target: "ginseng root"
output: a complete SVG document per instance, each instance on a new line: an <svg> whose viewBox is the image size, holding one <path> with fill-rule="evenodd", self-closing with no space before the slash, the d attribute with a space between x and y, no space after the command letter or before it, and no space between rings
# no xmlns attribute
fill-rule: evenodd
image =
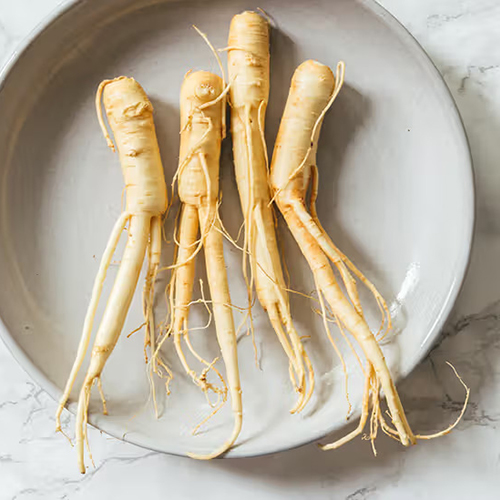
<svg viewBox="0 0 500 500"><path fill-rule="evenodd" d="M314 388L314 376L313 369L291 317L289 300L282 269L275 230L275 217L270 199L267 149L264 134L264 123L269 94L269 26L267 20L256 12L244 12L232 18L227 46L230 87L231 127L236 178L244 217L243 272L247 283L249 311L253 302L253 287L254 283L259 302L267 313L273 328L289 360L291 380L300 396L291 412L300 411L310 399Z"/></svg>
<svg viewBox="0 0 500 500"><path fill-rule="evenodd" d="M146 344L154 337L154 324L152 314L152 302L154 295L154 281L158 267L161 248L161 234L162 216L167 207L167 192L153 119L153 109L150 101L141 86L132 78L121 77L102 82L96 95L96 103L99 120L109 146L114 151L115 147L105 127L101 109L101 96L119 155L126 187L126 208L115 225L103 256L93 289L76 358L56 413L56 430L61 431L60 415L67 402L89 346L95 316L107 270L123 230L128 222L127 242L113 286L94 341L89 366L79 394L76 423L76 445L80 472L85 473L84 448L87 438L88 407L92 385L97 381L106 414L105 401L101 391L100 378L104 367L120 336L137 284L146 254L149 262L144 297L145 304Z"/></svg>
<svg viewBox="0 0 500 500"><path fill-rule="evenodd" d="M235 329L223 250L223 235L218 215L219 195L219 164L221 143L224 136L225 92L223 80L217 75L203 71L187 73L182 86L180 102L181 114L181 137L179 166L175 178L178 183L178 192L181 203L181 210L177 233L178 247L170 289L172 322L168 333L173 334L175 347L184 369L205 392L211 390L218 393L220 401L212 415L223 405L227 398L225 384L222 388L216 387L207 381L206 375L209 370L215 370L214 364L203 360L192 348L188 335L188 315L192 299L196 255L203 247L217 337L226 369L227 381L234 417L234 427L230 438L218 449L208 455L189 455L198 459L211 459L225 453L236 441L242 427L242 404ZM192 353L205 367L201 375L196 374L189 365L182 348L183 339ZM222 381L222 376L216 371Z"/></svg>
<svg viewBox="0 0 500 500"><path fill-rule="evenodd" d="M369 436L375 453L374 441L379 427L387 434L397 439L405 446L415 444L418 439L426 439L447 433L455 426L458 421L444 431L432 436L420 436L414 434L409 424L382 351L364 316L357 291L356 278L372 292L378 304L383 316L381 329L390 330L391 322L387 305L375 288L333 243L319 222L315 208L317 189L316 155L321 125L326 112L333 103L343 84L344 64L339 62L336 79L328 66L309 60L300 65L295 72L280 127L273 155L270 174L273 196L289 228L311 268L321 302L325 300L341 331L347 330L359 344L367 362L364 371L366 382L360 424L357 429L339 441L321 447L326 450L336 448L362 433L369 416L370 394L372 407ZM387 422L380 406L380 394L382 390L386 398L391 423ZM342 280L346 293L341 289L334 272L335 268ZM306 207L308 190L311 186L309 212Z"/></svg>

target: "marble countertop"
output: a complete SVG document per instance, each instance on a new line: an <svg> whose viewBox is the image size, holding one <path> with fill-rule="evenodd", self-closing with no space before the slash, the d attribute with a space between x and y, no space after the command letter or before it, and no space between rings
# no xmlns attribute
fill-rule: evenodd
<svg viewBox="0 0 500 500"><path fill-rule="evenodd" d="M152 500L169 498L180 499L243 499L305 498L358 500L373 499L496 498L500 484L500 390L500 195L500 169L497 164L500 152L500 3L496 0L381 0L381 4L393 13L422 44L446 79L464 120L474 157L477 188L477 215L476 238L468 277L455 308L436 346L425 360L399 387L411 420L421 430L444 427L458 415L464 392L444 363L452 360L472 390L470 404L461 425L449 436L407 450L387 439L379 439L379 456L375 459L360 441L350 444L340 453L323 453L312 445L277 455L254 459L220 460L206 463L154 453L105 437L93 440L94 456L99 457L96 466L83 477L78 473L73 450L54 434L54 403L21 369L4 346L0 344L0 500L146 498ZM20 40L61 1L54 0L0 0L0 63L8 58Z"/></svg>

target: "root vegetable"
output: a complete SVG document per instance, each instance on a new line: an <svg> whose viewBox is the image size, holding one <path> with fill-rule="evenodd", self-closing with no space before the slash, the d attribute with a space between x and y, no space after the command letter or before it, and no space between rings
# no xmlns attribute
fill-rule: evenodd
<svg viewBox="0 0 500 500"><path fill-rule="evenodd" d="M199 71L186 74L181 91L181 137L179 166L175 177L178 181L178 191L181 204L181 212L178 230L178 250L170 288L172 321L168 334L173 334L176 350L185 370L204 391L213 390L222 397L222 403L216 406L212 416L226 400L226 389L216 388L206 380L206 373L214 368L214 362L208 363L193 350L189 340L188 315L192 297L196 255L200 249L204 249L207 275L211 297L217 337L225 365L234 418L233 432L227 441L218 449L207 455L189 454L195 459L211 459L225 453L236 441L242 427L242 404L235 329L223 251L223 241L222 230L218 215L219 193L219 165L221 142L224 135L225 93L223 81L219 76L205 71ZM190 367L182 348L183 338L196 358L205 365L205 370L199 376Z"/></svg>
<svg viewBox="0 0 500 500"><path fill-rule="evenodd" d="M357 291L355 280L350 271L372 290L384 314L387 325L390 320L385 302L371 284L335 246L319 223L314 207L317 181L316 166L316 154L321 124L326 111L333 102L343 83L343 62L339 65L337 81L329 68L315 61L306 61L298 67L293 77L290 91L278 134L271 166L271 184L277 204L313 273L318 292L325 300L339 325L351 333L359 344L367 360L365 396L363 402L361 423L367 420L369 400L367 392L372 392L372 416L370 422L370 438L375 439L379 423L384 431L395 433L400 441L406 446L417 442L408 422L383 354L364 317ZM383 413L380 409L380 388L384 391L394 429L385 421ZM338 270L346 289L347 298L340 287L330 263ZM306 195L312 181L313 185L310 213L306 208ZM363 432L363 424L357 430L349 435L349 440ZM323 448L337 448L348 439L344 439Z"/></svg>
<svg viewBox="0 0 500 500"><path fill-rule="evenodd" d="M162 215L167 207L167 194L163 170L154 126L152 105L142 87L132 78L121 77L101 83L96 98L98 116L109 146L115 150L104 123L101 112L101 96L119 155L126 187L126 207L115 226L103 256L95 282L76 358L57 410L56 419L56 429L61 431L60 415L69 397L89 345L95 317L106 273L122 232L128 222L128 233L126 247L93 345L89 366L81 388L78 403L76 425L76 443L80 472L85 473L84 454L84 444L87 440L88 407L92 385L97 381L106 414L105 401L101 391L100 380L103 369L120 336L135 291L146 253L149 261L145 288L146 344L154 338L154 324L152 314L152 303L154 292L154 282L158 268L161 249L161 233Z"/></svg>
<svg viewBox="0 0 500 500"><path fill-rule="evenodd" d="M247 282L249 308L253 303L253 289L254 281L258 299L266 312L290 363L291 380L300 396L291 412L300 411L309 400L314 388L314 376L311 364L292 321L288 296L282 269L275 231L275 219L270 200L267 151L264 134L264 123L269 94L269 24L259 13L246 11L232 18L227 49L230 86L231 127L236 178L244 217L243 272ZM306 369L308 374L306 383Z"/></svg>
<svg viewBox="0 0 500 500"><path fill-rule="evenodd" d="M328 66L309 60L300 65L294 74L275 146L271 167L271 184L273 196L288 226L312 270L326 324L325 300L343 335L344 328L353 336L361 348L367 362L364 369L365 383L360 422L356 429L342 438L330 444L320 445L323 450L338 448L362 433L369 416L370 437L373 450L376 455L374 442L379 428L385 433L407 446L415 444L418 439L432 439L449 433L461 420L468 402L470 391L451 364L450 365L466 392L463 408L455 422L442 431L429 435L415 435L409 424L382 351L364 316L357 291L356 278L372 292L382 314L382 322L379 332L386 333L391 330L391 319L386 303L374 286L334 244L323 228L318 218L315 205L318 188L316 156L320 131L324 116L335 100L343 84L344 76L344 64L339 62L336 79ZM380 406L381 390L386 398L391 423L388 423ZM346 294L340 288L331 264L335 266L345 288ZM309 212L306 207L306 198L310 187ZM370 398L372 408L370 416Z"/></svg>

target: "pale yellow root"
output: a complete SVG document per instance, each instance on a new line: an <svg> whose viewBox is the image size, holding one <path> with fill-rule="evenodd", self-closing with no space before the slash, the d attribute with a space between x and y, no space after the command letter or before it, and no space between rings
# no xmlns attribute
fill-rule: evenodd
<svg viewBox="0 0 500 500"><path fill-rule="evenodd" d="M320 446L325 450L337 448L359 435L366 424L367 415L366 410L370 390L372 395L372 416L370 420L370 431L369 438L372 443L373 452L376 456L375 440L379 423L385 433L396 437L403 445L407 446L416 443L417 439L431 439L448 434L460 421L465 411L469 396L469 390L455 371L457 376L466 389L466 396L462 410L456 421L445 430L428 436L414 435L409 425L403 408L388 369L382 352L375 338L369 329L362 315L358 313L356 309L349 311L352 306L342 294L327 260L330 255L325 255L323 246L319 242L320 236L310 229L311 220L306 216L305 207L298 201L292 201L288 207L282 210L289 227L311 267L318 283L319 293L323 293L327 299L338 320L340 329L343 324L352 335L356 338L369 362L370 374L373 366L375 370L375 377L367 376L367 381L372 379L371 386L365 389L362 417L358 428L345 437L331 444ZM380 410L380 387L384 392L390 412L390 417L397 430L391 429L382 418ZM334 346L333 340L329 337Z"/></svg>
<svg viewBox="0 0 500 500"><path fill-rule="evenodd" d="M411 430L385 359L375 336L371 331L364 317L352 272L374 295L382 315L381 329L389 330L391 326L390 315L386 303L375 288L333 243L320 224L315 207L318 182L316 168L316 154L321 126L325 114L335 99L342 85L344 69L343 63L339 63L336 80L329 68L315 61L305 61L295 72L276 143L271 168L271 183L278 206L313 273L320 300L324 297L343 334L343 327L356 339L368 363L361 421L357 429L341 440L329 445L322 445L323 449L337 448L361 433L367 421L370 396L372 409L367 439L371 441L373 451L376 455L375 440L380 426L385 433L394 437L406 446L415 444L418 438ZM380 408L381 391L385 394L393 429L385 420ZM331 262L336 267L346 288L347 297L338 284ZM466 406L456 422L445 431L425 437L431 439L447 433L458 423ZM312 184L310 214L305 205L308 187ZM322 303L322 311L325 327L328 333L325 308ZM468 399L468 388L463 384L467 391L466 404Z"/></svg>
<svg viewBox="0 0 500 500"><path fill-rule="evenodd" d="M196 207L189 205L183 205L179 223L179 243L176 261L184 263L174 270L173 284L175 297L172 315L174 342L178 355L186 372L195 380L197 379L196 373L190 368L183 352L181 343L184 327L187 321L190 303L192 298L195 272L195 260L190 258L194 250L193 244L196 242L198 233L198 215Z"/></svg>
<svg viewBox="0 0 500 500"><path fill-rule="evenodd" d="M155 283L159 268L161 253L161 244L162 238L161 234L162 228L162 223L160 215L152 218L151 223L150 236L150 240L148 248L148 268L143 291L143 313L145 320L145 335L144 352L146 363L148 362L147 347L150 347L151 352L155 352L155 320L153 311L154 301Z"/></svg>
<svg viewBox="0 0 500 500"><path fill-rule="evenodd" d="M95 380L101 376L102 370L118 339L123 327L129 307L133 297L146 251L148 243L151 218L146 215L137 216L131 215L127 243L103 317L96 335L89 367L82 386L78 403L76 426L76 445L78 456L78 461L81 473L85 473L84 456L84 444L86 432L85 420L86 422L91 388Z"/></svg>
<svg viewBox="0 0 500 500"><path fill-rule="evenodd" d="M107 402L103 391L101 377L97 378L97 385L102 404L103 408L103 413L104 415L108 415L107 404Z"/></svg>
<svg viewBox="0 0 500 500"><path fill-rule="evenodd" d="M399 435L401 442L405 445L413 444L415 439L407 420L382 352L363 316L355 286L348 274L339 255L334 255L324 236L306 210L304 205L307 189L310 184L313 166L316 166L316 153L321 125L327 109L332 105L342 85L344 70L343 64L338 65L337 82L329 68L315 61L305 61L295 72L275 147L271 170L271 182L278 205L293 235L307 260L312 271L320 294L324 296L332 312L339 321L355 338L360 345L368 361L373 367L377 380L385 394L393 422ZM340 272L345 282L349 297L353 303L348 300L340 288L330 265L328 252L331 255L333 262L340 265Z"/></svg>
<svg viewBox="0 0 500 500"><path fill-rule="evenodd" d="M144 353L146 365L148 361L147 349L149 346L152 356L156 349L156 331L154 314L153 310L155 295L155 284L159 268L161 255L162 235L162 221L161 216L152 217L150 233L150 241L148 247L148 269L143 290L143 314L145 321ZM153 378L153 373L155 370L156 361L152 359L147 371L148 376L152 393L152 397L155 414L157 419L159 416L159 412L157 404L156 390Z"/></svg>
<svg viewBox="0 0 500 500"><path fill-rule="evenodd" d="M149 336L154 326L152 315L152 306L154 278L158 267L161 241L161 216L166 210L168 203L165 182L152 114L152 105L143 89L135 80L125 77L120 77L114 80L107 80L101 83L96 94L96 103L98 119L109 146L118 151L126 188L126 208L114 229L104 255L94 287L76 360L69 378L64 395L56 415L56 428L60 428L60 413L70 393L90 340L92 325L106 273L125 223L129 221L126 247L94 341L88 369L79 394L76 423L76 445L80 472L85 473L84 453L85 443L88 449L87 431L88 409L92 384L97 381L105 415L107 408L101 384L101 375L107 360L114 348L122 331L137 284L147 249L149 253L148 281L146 285L146 324ZM115 139L116 149L110 137L105 124L101 106L101 98Z"/></svg>
<svg viewBox="0 0 500 500"><path fill-rule="evenodd" d="M386 397L392 420L397 430L402 444L407 446L416 442L415 437L409 425L397 392L391 377L383 354L376 340L362 316L359 315L344 295L337 283L327 258L316 241L309 233L295 213L292 207L283 208L283 214L291 231L308 262L318 284L319 289L340 321L355 338L362 349L367 359L372 365Z"/></svg>
<svg viewBox="0 0 500 500"><path fill-rule="evenodd" d="M325 451L338 448L362 434L368 418L369 412L370 386L373 373L371 366L368 372L365 376L365 385L363 395L361 415L358 426L353 431L334 442L325 445L319 444L318 446Z"/></svg>
<svg viewBox="0 0 500 500"><path fill-rule="evenodd" d="M289 361L291 381L299 396L291 412L298 412L308 403L314 388L314 371L292 320L287 289L285 284L275 232L274 215L270 203L270 195L268 179L268 161L264 130L266 109L269 95L269 27L267 19L256 12L247 11L233 17L231 24L227 48L229 73L231 81L230 95L231 105L231 127L236 178L245 223L242 264L243 272L248 291L248 312L243 321L249 321L249 330L254 340L253 320L251 310L254 300L254 284L259 301L268 314L272 326Z"/></svg>
<svg viewBox="0 0 500 500"><path fill-rule="evenodd" d="M278 325L274 317L270 318L274 307L278 310L280 321L284 326L294 352L287 351L286 345L282 344L292 366L297 383L295 388L300 395L295 406L291 409L291 413L300 412L311 398L315 385L314 372L300 337L294 326L291 316L287 291L280 263L280 257L272 218L272 213L266 203L256 204L253 214L257 231L256 241L258 246L255 254L254 272L257 277L257 292L264 307L267 311L276 333L280 339L282 329ZM306 382L306 370L307 372L307 385Z"/></svg>
<svg viewBox="0 0 500 500"><path fill-rule="evenodd" d="M427 435L416 435L417 439L425 440L429 440L449 434L458 424L461 420L467 408L468 403L470 395L470 389L465 383L455 368L450 362L446 362L451 368L461 384L464 387L466 394L463 405L461 411L456 420L452 424L442 431L433 434Z"/></svg>
<svg viewBox="0 0 500 500"><path fill-rule="evenodd" d="M378 427L381 415L380 404L380 381L377 377L373 377L371 381L372 411L369 425L370 429L370 434L365 438L370 440L372 449L374 456L377 456L375 442L378 432Z"/></svg>
<svg viewBox="0 0 500 500"><path fill-rule="evenodd" d="M229 450L235 442L241 430L242 424L242 412L241 389L239 376L236 337L230 297L223 252L223 240L221 232L217 230L217 222L204 238L204 246L207 275L213 306L213 313L216 326L216 333L226 367L227 379L234 418L234 425L232 434L220 448L207 455L189 454L192 458L207 460L217 457ZM208 208L201 208L200 213L200 224L203 224Z"/></svg>
<svg viewBox="0 0 500 500"><path fill-rule="evenodd" d="M225 402L227 399L227 386L224 378L215 366L219 358L217 357L210 362L201 357L193 347L190 340L189 332L186 325L184 338L190 352L197 360L205 366L200 375L197 382L204 391L208 404L213 408L218 405L221 399ZM207 381L207 375L209 371L213 371L219 379L222 384L220 388L212 384ZM208 390L213 391L217 396L217 403L212 403L208 394Z"/></svg>
<svg viewBox="0 0 500 500"><path fill-rule="evenodd" d="M84 323L82 334L78 348L76 357L66 384L64 392L60 400L56 413L56 431L62 432L60 418L62 412L67 402L84 359L90 342L95 316L102 291L107 272L122 233L131 215L124 211L120 216L113 229L102 258L98 272L95 279L91 297Z"/></svg>
<svg viewBox="0 0 500 500"><path fill-rule="evenodd" d="M230 394L235 422L231 437L216 451L206 456L193 455L194 458L209 459L224 453L233 445L239 434L242 425L241 390L239 379L235 331L223 252L221 228L218 221L219 191L219 164L221 143L224 133L225 96L229 87L224 88L224 81L212 73L200 71L187 73L181 91L181 138L179 167L173 181L177 183L182 213L179 221L178 246L175 265L171 266L174 271L169 293L172 312L172 325L167 331L173 334L177 353L185 370L204 391L210 406L214 408L211 414L196 427L194 432L220 409L227 399L227 390ZM189 339L188 314L192 299L194 275L194 256L203 246L205 254L207 273L217 337L226 369L228 386L215 366L216 359L210 363L203 359L194 349ZM195 358L206 366L199 376L190 368L181 346L182 337ZM217 388L207 381L207 374L212 369L222 382L222 388ZM207 394L208 389L218 394L218 399L215 404L210 401ZM207 305L202 292L202 302ZM199 227L201 236L197 241Z"/></svg>
<svg viewBox="0 0 500 500"><path fill-rule="evenodd" d="M296 391L300 391L304 383L304 374L301 374L301 378L297 379L295 360L295 354L288 338L283 328L278 307L274 303L267 309L268 316L272 326L285 353L290 360L294 361L289 363L291 373L290 377L294 386Z"/></svg>
<svg viewBox="0 0 500 500"><path fill-rule="evenodd" d="M336 343L333 338L328 324L325 304L323 295L320 289L315 276L315 284L318 291L318 295L320 303L324 329L327 336L341 363L342 368L344 376L345 390L345 395L348 406L347 417L350 413L352 408L349 397L348 384L348 377L347 366L344 358ZM342 331L341 323L337 320L339 328Z"/></svg>
<svg viewBox="0 0 500 500"><path fill-rule="evenodd" d="M387 304L385 300L375 287L351 261L349 258L338 249L322 226L317 214L316 203L319 179L317 166L313 165L311 169L311 188L309 208L313 223L315 224L320 233L320 239L322 248L340 272L350 299L357 311L362 314L362 310L356 285L352 286L353 278L345 268L345 265L349 269L372 294L376 301L381 315L381 322L378 333L382 333L381 340L392 330L392 319Z"/></svg>
<svg viewBox="0 0 500 500"><path fill-rule="evenodd" d="M174 337L174 343L178 356L185 371L192 378L193 382L201 388L209 401L207 392L211 390L224 399L227 391L223 378L214 366L200 356L193 348L189 340L188 331L188 319L189 309L192 304L192 298L195 270L195 261L192 257L196 247L198 234L198 209L191 205L186 204L182 206L179 224L178 249L175 261L181 264L175 266L170 286L174 296L171 307L172 320L171 333ZM220 388L208 382L205 375L199 376L190 366L182 347L183 338L186 342L189 349L198 361L205 365L206 369L214 371L223 384ZM159 349L155 349L154 360L159 360ZM170 369L166 374L168 378L172 377ZM164 343L165 337L159 346Z"/></svg>

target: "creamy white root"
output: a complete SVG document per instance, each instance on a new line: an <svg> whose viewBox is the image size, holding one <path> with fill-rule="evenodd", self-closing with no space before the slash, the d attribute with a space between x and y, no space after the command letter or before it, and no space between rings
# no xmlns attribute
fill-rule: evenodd
<svg viewBox="0 0 500 500"><path fill-rule="evenodd" d="M432 439L447 434L458 424L464 413L469 397L469 390L452 365L455 373L466 390L466 395L463 408L457 420L443 431L426 436L414 434L408 422L396 388L377 340L365 320L357 290L356 278L371 291L379 307L382 317L380 331L385 334L391 327L391 321L386 302L373 285L334 244L321 225L316 212L315 204L318 188L316 155L320 130L326 112L334 102L343 84L344 64L339 62L336 79L328 67L314 61L307 61L298 67L293 77L290 91L278 134L271 166L271 182L274 198L313 273L319 296L326 328L329 335L323 302L326 300L342 334L344 328L353 336L361 348L366 359L365 376L365 385L360 422L355 430L335 442L320 446L325 450L338 448L362 433L368 419L371 398L371 411L368 436L375 454L376 450L374 442L379 428L386 434L407 446L414 444L420 439ZM385 394L391 422L387 422L380 405L381 391ZM340 288L331 264L339 273L346 292ZM310 186L309 213L306 207L306 196ZM337 351L333 338L328 336Z"/></svg>
<svg viewBox="0 0 500 500"><path fill-rule="evenodd" d="M349 270L354 267L336 248L318 223L315 211L313 218L306 208L306 197L316 166L316 152L322 122L326 111L332 104L343 83L343 64L339 64L337 81L329 68L315 61L307 61L298 67L293 77L290 91L278 134L271 167L271 183L278 206L313 272L319 293L323 295L331 310L341 325L352 334L362 349L368 363L368 374L373 368L375 382L371 381L366 390L373 391L376 385L377 396L374 400L374 413L377 423L371 426L371 438L375 439L378 422L379 408L379 389L384 390L392 421L400 441L407 446L417 441L409 425L384 357L375 337L366 322L360 305L355 282ZM338 269L347 291L347 298L339 286L330 263ZM388 310L377 291L376 299L382 303L384 314ZM348 437L352 438L359 434L359 429ZM362 421L367 417L364 410ZM366 279L362 277L362 281L368 283ZM329 447L337 447L337 443ZM358 276L362 276L356 269Z"/></svg>
<svg viewBox="0 0 500 500"><path fill-rule="evenodd" d="M147 247L150 228L150 220L148 215L132 217L129 226L127 242L115 280L94 343L91 354L90 364L80 392L76 423L76 445L81 471L84 472L84 439L86 432L86 423L88 405L91 389L94 382L99 379L106 362L115 346L123 327L130 304L132 300L142 267Z"/></svg>
<svg viewBox="0 0 500 500"><path fill-rule="evenodd" d="M217 450L207 455L189 454L195 459L211 459L225 453L236 441L242 427L242 405L235 329L223 251L223 238L218 216L219 194L219 164L221 143L224 135L224 116L225 112L224 85L222 79L216 75L205 71L189 72L185 77L181 90L181 137L179 167L175 176L181 205L177 231L178 245L176 260L172 267L173 273L170 292L172 307L172 318L168 333L173 336L177 353L186 372L204 392L212 391L218 394L219 402L210 416L214 415L226 400L228 390L230 395L234 418L234 426L231 435ZM204 250L207 274L217 338L226 370L227 386L212 362L206 361L194 351L189 340L188 314L192 300L196 256L200 248ZM190 366L183 350L183 340L198 361L206 366L200 376ZM216 373L223 386L217 387L207 381L206 374L212 370Z"/></svg>
<svg viewBox="0 0 500 500"><path fill-rule="evenodd" d="M88 308L84 323L83 330L77 352L77 355L56 412L56 431L62 432L60 417L63 410L69 398L77 376L82 364L90 342L95 316L99 302L107 272L110 265L121 235L125 227L130 216L127 212L123 212L114 227L101 261L97 276L96 276L90 302Z"/></svg>
<svg viewBox="0 0 500 500"><path fill-rule="evenodd" d="M153 310L154 302L154 286L160 265L162 241L162 222L161 217L155 217L151 219L150 240L148 247L148 268L143 290L143 312L145 323L145 356L146 362L148 361L146 349L149 345L151 352L155 352L155 322Z"/></svg>
<svg viewBox="0 0 500 500"><path fill-rule="evenodd" d="M153 107L142 87L133 78L122 77L105 81L99 86L96 98L98 117L109 146L115 150L101 114L101 96L110 127L113 133L121 164L126 188L126 209L115 226L101 263L95 282L82 336L75 361L56 415L56 428L60 431L60 414L68 399L89 345L93 323L106 272L124 226L129 221L126 247L95 338L89 365L79 395L76 424L76 445L80 472L85 473L84 450L87 434L88 407L92 385L97 381L105 412L106 408L100 380L103 369L120 336L137 284L147 250L149 249L147 282L145 286L146 342L150 342L154 335L154 321L152 315L152 303L154 295L154 280L159 264L161 249L161 217L167 207L167 193L153 119Z"/></svg>
<svg viewBox="0 0 500 500"><path fill-rule="evenodd" d="M269 65L270 61L269 46L269 26L267 20L258 13L247 11L233 17L230 28L227 51L230 85L231 127L236 178L244 217L243 272L247 282L249 314L253 301L253 285L262 306L267 312L273 328L290 362L292 382L300 396L291 412L299 411L308 403L314 388L314 372L299 335L294 327L276 237L268 180L268 161L264 133L265 116L269 95ZM251 330L253 324L250 317Z"/></svg>
<svg viewBox="0 0 500 500"><path fill-rule="evenodd" d="M226 368L227 383L231 397L231 404L234 417L234 425L232 433L227 441L218 449L209 455L189 454L193 458L206 460L214 458L224 453L233 445L241 431L243 415L241 396L241 389L238 365L237 345L226 270L223 253L223 239L218 227L218 220L211 229L201 226L204 234L204 246L207 276L211 294L218 341ZM202 208L200 215L202 220L206 220L206 215L207 208Z"/></svg>

